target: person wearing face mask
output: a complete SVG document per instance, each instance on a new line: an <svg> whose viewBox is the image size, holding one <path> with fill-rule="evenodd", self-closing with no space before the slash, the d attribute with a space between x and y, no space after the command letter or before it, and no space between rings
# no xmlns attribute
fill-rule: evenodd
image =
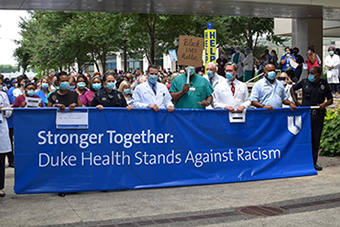
<svg viewBox="0 0 340 227"><path fill-rule="evenodd" d="M244 74L243 69L242 62L244 61L245 57L245 55L240 51L240 47L236 47L235 49L235 53L233 54L231 58L231 62L232 62L238 65L238 70L237 79L240 79L238 80L243 81L243 72Z"/></svg>
<svg viewBox="0 0 340 227"><path fill-rule="evenodd" d="M119 86L118 91L119 91L123 94L126 101L128 105L132 104L134 100L133 100L132 96L132 92L130 83L127 81L122 81Z"/></svg>
<svg viewBox="0 0 340 227"><path fill-rule="evenodd" d="M44 107L46 106L45 102L47 95L51 92L50 87L49 81L47 77L48 76L44 76L40 81L41 81L41 88L40 90L36 92L36 95L40 97L43 103Z"/></svg>
<svg viewBox="0 0 340 227"><path fill-rule="evenodd" d="M331 85L332 91L335 95L337 97L338 97L339 87L339 74L340 60L339 56L335 54L335 47L332 46L328 48L329 55L327 56L326 57L324 63L327 70L327 83Z"/></svg>
<svg viewBox="0 0 340 227"><path fill-rule="evenodd" d="M307 55L306 53L307 58L306 62L308 71L309 73L309 70L313 67L319 67L318 60L317 56L314 49L314 45L308 47Z"/></svg>
<svg viewBox="0 0 340 227"><path fill-rule="evenodd" d="M62 113L64 111L67 106L71 112L72 111L73 111L75 107L82 107L82 104L78 95L75 91L68 90L70 85L68 76L66 72L61 72L57 74L57 80L59 85L59 89L50 94L48 98L48 102L47 107L55 107L59 108Z"/></svg>
<svg viewBox="0 0 340 227"><path fill-rule="evenodd" d="M93 94L95 93L103 87L103 83L101 78L100 76L97 76L93 77L91 82L90 85L90 89L93 93Z"/></svg>
<svg viewBox="0 0 340 227"><path fill-rule="evenodd" d="M281 58L280 63L282 67L281 70L284 71L288 68L290 67L293 68L290 62L291 61L297 62L296 61L296 59L294 55L291 55L291 52L289 47L287 47L286 46L285 51L284 55Z"/></svg>
<svg viewBox="0 0 340 227"><path fill-rule="evenodd" d="M304 59L299 53L299 48L295 47L293 49L293 55L294 55L296 59L296 63L298 64L297 68L295 70L295 77L291 78L294 82L298 82L300 79L300 75L301 77L303 67Z"/></svg>
<svg viewBox="0 0 340 227"><path fill-rule="evenodd" d="M13 105L13 107L26 108L27 106L26 97L37 98L41 99L40 98L40 97L35 94L36 87L35 83L31 82L27 80L25 85L24 86L24 94L21 95L17 98L16 99ZM39 104L40 107L43 107L43 103L41 101Z"/></svg>
<svg viewBox="0 0 340 227"><path fill-rule="evenodd" d="M214 90L210 83L204 78L195 73L195 68L191 66L186 68L186 73L178 76L172 81L171 86L169 90L175 105L175 108L201 109L206 109L207 106L211 105L212 101L212 94ZM188 81L188 76L189 78L189 84Z"/></svg>
<svg viewBox="0 0 340 227"><path fill-rule="evenodd" d="M246 55L247 55L245 59L243 60L242 64L244 68L245 72L244 78L243 81L246 82L252 78L253 71L254 67L254 60L251 49L250 48L246 48L245 51Z"/></svg>
<svg viewBox="0 0 340 227"><path fill-rule="evenodd" d="M277 76L277 80L283 84L284 86L285 92L287 95L288 100L292 102L294 101L290 93L290 90L292 86L292 81L289 76L286 72L282 72L278 78ZM289 107L288 105L284 105L283 103L282 107L284 108Z"/></svg>
<svg viewBox="0 0 340 227"><path fill-rule="evenodd" d="M90 104L91 107L97 107L97 109L102 110L106 107L126 107L128 111L130 109L131 111L132 107L131 105L127 105L126 101L123 95L120 91L116 90L116 83L115 74L111 69L104 74L103 79L103 87L95 93L92 100Z"/></svg>
<svg viewBox="0 0 340 227"><path fill-rule="evenodd" d="M236 79L237 75L238 65L230 62L226 64L225 70L226 74L226 79L224 82L220 83L214 88L213 97L213 102L212 106L216 109L227 109L231 112L243 112L243 110L249 108L251 103L249 97L248 89L246 84Z"/></svg>
<svg viewBox="0 0 340 227"><path fill-rule="evenodd" d="M77 76L77 81L76 85L77 85L75 90L78 94L80 98L82 105L85 107L89 106L92 100L94 93L95 92L93 92L87 88L88 84L88 81L86 76L82 74L81 74Z"/></svg>
<svg viewBox="0 0 340 227"><path fill-rule="evenodd" d="M224 51L221 51L220 56L217 60L216 62L217 62L218 69L217 73L222 76L225 77L224 66L228 61Z"/></svg>
<svg viewBox="0 0 340 227"><path fill-rule="evenodd" d="M172 98L167 88L164 84L157 82L158 76L158 69L156 65L151 65L148 67L147 74L148 78L147 82L141 84L136 87L133 94L133 99L134 101L132 105L136 108L148 108L152 109L156 112L158 112L160 108L163 109L167 109L169 113L174 111L174 106L172 102Z"/></svg>
<svg viewBox="0 0 340 227"><path fill-rule="evenodd" d="M10 108L10 103L8 98L5 92L2 91L4 85L3 81L3 77L0 77L0 135L0 188L0 197L5 197L4 186L5 188L4 182L5 184L5 162L6 154L13 151L12 150L11 145L11 141L9 135L8 127L6 119L10 117L12 113L12 111L2 111L1 109L4 108Z"/></svg>
<svg viewBox="0 0 340 227"><path fill-rule="evenodd" d="M264 72L265 77L261 79L255 83L252 89L251 96L251 104L257 108L266 108L271 111L275 108L282 108L282 104L289 105L292 111L296 110L296 105L288 100L287 94L285 92L283 84L279 82L276 78L275 66L271 64L267 64L265 67Z"/></svg>
<svg viewBox="0 0 340 227"><path fill-rule="evenodd" d="M219 83L225 81L225 78L219 75L218 75L217 71L217 67L215 63L213 62L211 62L207 64L206 75L204 75L204 78L207 79L214 89Z"/></svg>
<svg viewBox="0 0 340 227"><path fill-rule="evenodd" d="M324 117L326 113L326 106L333 104L333 98L330 87L328 84L326 79L321 79L322 73L322 69L319 67L311 67L310 71L307 79L302 80L291 88L290 92L297 106L319 106L319 109L311 109L311 129L312 143L312 147L314 166L317 171L321 171L322 167L317 164L320 141L323 129L323 125ZM302 89L302 104L298 100L295 91L300 90L298 89Z"/></svg>

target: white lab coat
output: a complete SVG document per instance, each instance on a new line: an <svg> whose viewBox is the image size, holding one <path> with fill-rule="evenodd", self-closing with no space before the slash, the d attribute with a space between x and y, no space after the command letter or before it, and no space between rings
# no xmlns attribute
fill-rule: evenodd
<svg viewBox="0 0 340 227"><path fill-rule="evenodd" d="M330 84L338 84L339 82L339 72L340 62L340 58L338 55L334 54L332 58L330 55L326 56L324 64L325 64L327 71L327 82ZM331 70L328 69L332 66L334 66L335 67Z"/></svg>
<svg viewBox="0 0 340 227"><path fill-rule="evenodd" d="M252 53L249 53L245 59L243 60L244 68L242 68L246 71L252 71L254 66L254 61Z"/></svg>
<svg viewBox="0 0 340 227"><path fill-rule="evenodd" d="M239 58L237 66L238 64L238 71L237 78L238 78L242 77L244 73L243 68L241 64L244 60L245 59L245 55L243 53L239 53ZM231 58L231 62L233 62L234 56L237 53L234 53Z"/></svg>
<svg viewBox="0 0 340 227"><path fill-rule="evenodd" d="M8 127L6 118L10 117L12 113L11 111L0 111L0 153L7 153L11 151L11 143L10 141ZM0 106L4 108L10 108L10 103L6 93L2 91L0 91Z"/></svg>
<svg viewBox="0 0 340 227"><path fill-rule="evenodd" d="M213 99L213 105L214 109L223 109L227 106L232 106L235 110L240 106L244 106L245 108L249 108L251 104L249 97L248 89L245 83L239 81L239 80L235 79L234 81L235 91L235 95L232 94L231 87L227 79L224 83L222 83L218 84L214 90L213 95L212 93Z"/></svg>
<svg viewBox="0 0 340 227"><path fill-rule="evenodd" d="M156 95L155 95L153 90L148 81L141 84L137 85L133 93L133 97L134 101L132 104L133 107L138 109L139 108L147 108L151 104L157 104L158 107L161 108L167 109L169 106L173 106L172 99L172 98L167 88L164 84L157 82L156 85Z"/></svg>
<svg viewBox="0 0 340 227"><path fill-rule="evenodd" d="M212 79L212 86L214 89L217 85L218 84L224 82L225 82L226 79L222 76L221 76L216 73L215 73L214 77ZM202 76L209 81L210 84L210 80L208 76L206 75Z"/></svg>

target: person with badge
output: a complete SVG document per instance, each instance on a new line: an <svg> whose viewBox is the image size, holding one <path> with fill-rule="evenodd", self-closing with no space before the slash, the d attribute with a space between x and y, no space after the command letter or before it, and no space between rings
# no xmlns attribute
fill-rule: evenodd
<svg viewBox="0 0 340 227"><path fill-rule="evenodd" d="M318 109L311 109L311 127L312 143L312 147L314 166L317 171L321 171L323 167L317 165L319 146L323 128L324 117L326 113L326 109L325 108L333 103L333 98L330 87L326 79L321 79L322 73L322 69L319 67L311 67L310 71L307 79L303 79L298 83L293 86L290 91L293 99L297 106L318 106ZM302 89L302 104L298 100L295 91L300 90L298 89Z"/></svg>
<svg viewBox="0 0 340 227"><path fill-rule="evenodd" d="M141 84L136 87L133 93L133 98L134 102L132 104L134 108L148 108L152 109L157 112L161 109L167 109L169 113L174 111L174 106L171 100L172 98L167 88L164 84L157 82L158 76L158 68L154 65L149 65L147 72L147 78L148 76L147 82Z"/></svg>
<svg viewBox="0 0 340 227"><path fill-rule="evenodd" d="M214 90L211 84L204 78L195 73L195 68L189 65L186 69L186 73L178 76L172 81L170 89L170 93L174 102L175 108L200 109L204 109L212 103L213 99L212 94Z"/></svg>
<svg viewBox="0 0 340 227"><path fill-rule="evenodd" d="M115 89L116 85L116 80L113 73L112 72L108 72L104 74L103 79L103 88L102 88L95 93L92 100L90 104L90 107L96 107L100 110L103 110L105 106L106 107L127 107L128 111L129 110L133 109L131 105L127 105L126 101L122 93Z"/></svg>
<svg viewBox="0 0 340 227"><path fill-rule="evenodd" d="M257 108L266 108L272 112L275 108L282 108L282 104L289 105L292 111L296 110L296 105L288 100L288 97L285 91L284 85L276 79L275 65L271 64L266 64L264 71L264 75L265 77L256 82L253 87L250 98L251 100L251 104Z"/></svg>
<svg viewBox="0 0 340 227"><path fill-rule="evenodd" d="M5 192L3 191L4 187L5 179L5 158L7 154L8 153L12 151L11 145L11 141L9 135L8 127L6 118L7 118L11 117L12 111L5 111L1 109L4 108L11 108L10 103L6 93L2 91L4 83L3 84L3 79L4 78L0 77L0 136L0 188L0 197L5 197Z"/></svg>
<svg viewBox="0 0 340 227"><path fill-rule="evenodd" d="M69 90L70 85L69 80L69 78L66 72L59 72L57 76L57 80L59 85L59 89L50 94L48 98L48 102L47 107L55 107L59 108L62 113L64 111L67 106L71 112L72 111L73 111L75 107L82 107L82 104L78 95L75 91L73 91Z"/></svg>
<svg viewBox="0 0 340 227"><path fill-rule="evenodd" d="M212 95L213 97L213 102L212 106L216 109L227 109L231 112L243 112L243 110L249 108L251 104L249 97L248 89L246 84L236 79L238 72L238 64L229 62L225 65L226 79L223 83L220 83L216 86Z"/></svg>

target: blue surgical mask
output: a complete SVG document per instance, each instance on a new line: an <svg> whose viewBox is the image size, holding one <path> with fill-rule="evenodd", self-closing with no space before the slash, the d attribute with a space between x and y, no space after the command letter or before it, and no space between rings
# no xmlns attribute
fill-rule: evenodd
<svg viewBox="0 0 340 227"><path fill-rule="evenodd" d="M290 51L288 51L287 50L286 55L290 54Z"/></svg>
<svg viewBox="0 0 340 227"><path fill-rule="evenodd" d="M84 89L86 87L86 83L84 82L79 82L77 85L78 88L80 89Z"/></svg>
<svg viewBox="0 0 340 227"><path fill-rule="evenodd" d="M271 71L267 73L267 76L269 80L274 80L276 76L276 75L275 71Z"/></svg>
<svg viewBox="0 0 340 227"><path fill-rule="evenodd" d="M240 53L240 50L236 50L236 53Z"/></svg>
<svg viewBox="0 0 340 227"><path fill-rule="evenodd" d="M70 86L69 82L63 82L61 83L60 84L60 89L63 90L67 90Z"/></svg>
<svg viewBox="0 0 340 227"><path fill-rule="evenodd" d="M48 83L42 83L41 87L46 90L49 86Z"/></svg>
<svg viewBox="0 0 340 227"><path fill-rule="evenodd" d="M235 76L231 73L226 73L226 77L228 80L232 80L234 77Z"/></svg>
<svg viewBox="0 0 340 227"><path fill-rule="evenodd" d="M75 89L75 85L70 85L69 88L71 90Z"/></svg>
<svg viewBox="0 0 340 227"><path fill-rule="evenodd" d="M124 89L124 93L126 94L130 94L131 92L131 90L129 89Z"/></svg>
<svg viewBox="0 0 340 227"><path fill-rule="evenodd" d="M329 51L330 56L331 55L334 55L334 51Z"/></svg>
<svg viewBox="0 0 340 227"><path fill-rule="evenodd" d="M154 75L149 75L148 79L151 84L155 84L157 82L158 78L158 76Z"/></svg>
<svg viewBox="0 0 340 227"><path fill-rule="evenodd" d="M98 90L100 90L102 86L100 83L96 83L92 85L93 89L97 91Z"/></svg>
<svg viewBox="0 0 340 227"><path fill-rule="evenodd" d="M213 77L214 75L215 74L211 71L207 71L207 74L209 78Z"/></svg>
<svg viewBox="0 0 340 227"><path fill-rule="evenodd" d="M29 90L25 93L29 96L32 97L35 95L35 91L33 90Z"/></svg>
<svg viewBox="0 0 340 227"><path fill-rule="evenodd" d="M225 57L224 53L223 55L222 53L221 57Z"/></svg>
<svg viewBox="0 0 340 227"><path fill-rule="evenodd" d="M308 80L313 83L315 80L315 76L310 74L308 76Z"/></svg>
<svg viewBox="0 0 340 227"><path fill-rule="evenodd" d="M195 67L189 66L191 67L187 67L186 70L187 74L188 72L189 71L190 76L193 75L194 75L195 71Z"/></svg>
<svg viewBox="0 0 340 227"><path fill-rule="evenodd" d="M106 88L111 91L112 90L115 88L115 84L117 83L113 82L115 83L108 83L106 84Z"/></svg>

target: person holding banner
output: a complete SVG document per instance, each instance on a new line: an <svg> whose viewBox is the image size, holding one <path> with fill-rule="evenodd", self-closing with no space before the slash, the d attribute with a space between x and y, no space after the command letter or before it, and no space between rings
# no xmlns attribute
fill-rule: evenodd
<svg viewBox="0 0 340 227"><path fill-rule="evenodd" d="M275 108L282 108L282 104L289 105L292 111L296 110L296 105L292 102L290 102L284 88L283 84L276 79L275 65L271 64L266 64L264 71L264 75L265 77L256 82L253 87L251 94L251 104L257 108L266 108L272 112Z"/></svg>
<svg viewBox="0 0 340 227"><path fill-rule="evenodd" d="M17 98L16 99L13 104L13 107L18 107L22 108L29 107L43 107L43 104L40 98L40 97L35 94L36 86L33 82L29 82L27 79L27 82L24 86L25 90L24 94L21 95ZM34 98L32 99L29 98Z"/></svg>
<svg viewBox="0 0 340 227"><path fill-rule="evenodd" d="M318 109L311 109L311 123L312 145L312 151L313 155L314 167L317 171L321 171L322 167L317 164L318 156L320 141L323 129L324 117L326 113L326 109L325 108L333 103L333 98L330 87L326 79L321 79L322 73L322 69L319 67L311 67L310 71L307 79L303 79L298 83L294 85L290 90L293 99L297 106L318 106ZM295 91L300 90L298 89L302 89L302 104L298 100Z"/></svg>
<svg viewBox="0 0 340 227"><path fill-rule="evenodd" d="M226 75L226 79L224 82L220 83L214 88L213 97L213 102L212 106L216 109L227 109L231 112L243 112L243 110L249 108L251 104L249 97L247 85L244 83L236 79L237 74L238 70L238 65L234 63L228 62L225 68Z"/></svg>
<svg viewBox="0 0 340 227"><path fill-rule="evenodd" d="M204 78L195 73L195 67L190 66L186 68L186 73L178 76L172 81L170 89L170 93L174 102L176 108L200 109L204 109L212 103L212 94L214 90L210 83Z"/></svg>
<svg viewBox="0 0 340 227"><path fill-rule="evenodd" d="M129 105L128 106L123 94L119 91L115 90L116 84L116 80L114 75L115 74L109 71L105 73L103 77L103 81L104 87L96 92L94 95L92 100L90 104L91 107L96 107L100 110L103 110L105 106L106 107L127 107L128 111L132 109L132 106Z"/></svg>
<svg viewBox="0 0 340 227"><path fill-rule="evenodd" d="M0 78L0 136L0 188L0 197L5 197L5 192L3 191L4 187L5 179L5 158L7 153L12 151L11 145L11 141L9 135L8 127L6 118L7 118L11 117L12 111L2 111L2 108L11 108L10 103L6 93L2 91L3 85L3 78Z"/></svg>
<svg viewBox="0 0 340 227"><path fill-rule="evenodd" d="M57 76L57 80L59 85L59 89L50 94L48 98L48 102L47 107L55 107L59 108L62 113L64 111L66 107L69 107L69 111L73 111L75 107L82 107L82 104L78 95L75 91L70 91L69 88L70 85L68 76L66 72L60 72Z"/></svg>
<svg viewBox="0 0 340 227"><path fill-rule="evenodd" d="M156 65L151 65L148 67L147 74L148 78L147 82L141 84L137 86L133 94L133 98L134 100L133 104L132 104L134 108L148 108L152 109L156 112L158 112L160 108L167 109L169 113L174 111L174 106L171 100L172 98L167 88L164 84L157 82L158 76L158 69Z"/></svg>

